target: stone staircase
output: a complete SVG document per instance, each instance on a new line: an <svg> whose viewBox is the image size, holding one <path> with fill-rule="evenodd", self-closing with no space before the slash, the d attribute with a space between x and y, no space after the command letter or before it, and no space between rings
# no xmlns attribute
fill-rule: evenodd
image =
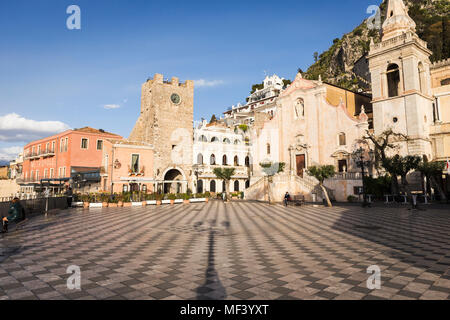
<svg viewBox="0 0 450 320"><path fill-rule="evenodd" d="M261 177L259 180L244 191L244 196L246 200L251 200L268 201L268 188L270 191L270 197L271 201L279 202L283 201L286 190L291 194L291 196L302 194L305 196L306 201L313 201L313 200L321 202L324 198L323 192L319 184L319 181L313 177L305 174L303 178L298 176L294 176L283 174L278 174L272 177L272 181L269 186L266 177ZM334 199L333 190L326 188L331 199ZM313 196L314 193L317 196Z"/></svg>

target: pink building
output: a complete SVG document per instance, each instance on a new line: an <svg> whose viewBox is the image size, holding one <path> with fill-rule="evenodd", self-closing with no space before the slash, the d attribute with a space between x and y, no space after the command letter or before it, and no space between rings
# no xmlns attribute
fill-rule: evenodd
<svg viewBox="0 0 450 320"><path fill-rule="evenodd" d="M100 174L99 170L102 165L102 158L105 139L122 139L121 136L101 130L86 127L80 129L68 130L59 134L29 143L24 148L24 157L22 178L19 182L23 190L27 190L33 192L35 188L41 186L41 182L50 184L54 190L60 189L58 185L68 183L71 178L75 188L94 188L94 190L99 186L100 178Z"/></svg>
<svg viewBox="0 0 450 320"><path fill-rule="evenodd" d="M154 189L154 150L153 146L145 143L138 143L125 140L109 139L104 141L102 169L101 171L102 187L102 191L113 192L126 192L133 191L152 192Z"/></svg>

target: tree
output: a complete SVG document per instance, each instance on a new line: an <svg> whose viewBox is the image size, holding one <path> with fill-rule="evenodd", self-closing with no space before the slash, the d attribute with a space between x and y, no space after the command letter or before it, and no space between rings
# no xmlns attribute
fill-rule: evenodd
<svg viewBox="0 0 450 320"><path fill-rule="evenodd" d="M389 157L384 159L382 164L386 171L392 176L393 180L397 180L398 175L401 177L401 182L403 189L410 198L411 194L407 180L407 176L410 171L415 170L419 167L419 165L421 158L417 156L408 156L410 155L404 157L397 154L393 157Z"/></svg>
<svg viewBox="0 0 450 320"><path fill-rule="evenodd" d="M299 73L303 75L304 72L303 71L301 68L298 68L297 71L297 73Z"/></svg>
<svg viewBox="0 0 450 320"><path fill-rule="evenodd" d="M318 52L314 52L314 62L317 62L318 60L318 56L319 56Z"/></svg>
<svg viewBox="0 0 450 320"><path fill-rule="evenodd" d="M239 126L239 130L240 129L245 133L246 133L248 129L248 125L244 124L240 124Z"/></svg>
<svg viewBox="0 0 450 320"><path fill-rule="evenodd" d="M217 120L215 114L213 114L211 118L210 123L214 123L218 121Z"/></svg>
<svg viewBox="0 0 450 320"><path fill-rule="evenodd" d="M366 132L366 136L362 137L364 141L371 141L374 147L374 164L375 168L380 175L380 169L383 165L383 161L385 161L387 157L387 150L394 149L398 146L393 142L403 141L407 141L408 137L404 135L399 133L395 133L392 129L388 129L377 136L369 131ZM394 194L398 194L398 181L396 178L392 180L392 190Z"/></svg>
<svg viewBox="0 0 450 320"><path fill-rule="evenodd" d="M235 168L214 168L213 172L216 176L217 178L222 180L225 181L225 201L228 201L228 196L229 190L228 192L229 186L229 182L234 174L235 172Z"/></svg>
<svg viewBox="0 0 450 320"><path fill-rule="evenodd" d="M270 179L276 174L283 172L286 164L283 162L277 162L273 163L269 161L267 162L263 162L259 164L262 168L262 169L266 174L268 178L268 185L267 189L268 195L269 205L270 203Z"/></svg>
<svg viewBox="0 0 450 320"><path fill-rule="evenodd" d="M250 93L251 94L252 94L258 90L260 90L264 88L264 82L263 82L259 84L256 84L252 85L252 89Z"/></svg>
<svg viewBox="0 0 450 320"><path fill-rule="evenodd" d="M316 178L319 182L319 184L325 196L327 203L329 207L333 207L332 206L327 190L323 184L325 180L334 176L335 174L335 167L332 165L319 165L317 166L312 166L307 169L307 173L312 176Z"/></svg>
<svg viewBox="0 0 450 320"><path fill-rule="evenodd" d="M432 187L438 191L440 195L442 200L447 200L446 195L442 187L441 180L442 173L445 167L445 162L432 162L422 161L418 166L417 170L421 172L426 178L430 183Z"/></svg>
<svg viewBox="0 0 450 320"><path fill-rule="evenodd" d="M288 79L284 79L283 82L283 84L284 88L288 87L292 82L292 81Z"/></svg>

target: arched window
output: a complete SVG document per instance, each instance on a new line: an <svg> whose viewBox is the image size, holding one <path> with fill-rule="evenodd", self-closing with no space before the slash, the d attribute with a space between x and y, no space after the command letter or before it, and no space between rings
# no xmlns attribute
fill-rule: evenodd
<svg viewBox="0 0 450 320"><path fill-rule="evenodd" d="M223 165L227 165L227 156L225 155L223 155L222 165L223 163Z"/></svg>
<svg viewBox="0 0 450 320"><path fill-rule="evenodd" d="M199 141L202 142L207 142L207 139L205 135L201 135L199 138Z"/></svg>
<svg viewBox="0 0 450 320"><path fill-rule="evenodd" d="M226 190L226 184L224 180L222 180L222 192L225 192Z"/></svg>
<svg viewBox="0 0 450 320"><path fill-rule="evenodd" d="M211 140L211 142L219 142L219 139L217 137L213 137Z"/></svg>
<svg viewBox="0 0 450 320"><path fill-rule="evenodd" d="M239 166L239 160L238 156L235 156L234 159L234 166Z"/></svg>
<svg viewBox="0 0 450 320"><path fill-rule="evenodd" d="M216 159L214 154L212 154L210 158L210 165L215 165L216 163Z"/></svg>
<svg viewBox="0 0 450 320"><path fill-rule="evenodd" d="M197 159L197 164L201 164L199 165L203 164L203 155L202 154L198 154Z"/></svg>
<svg viewBox="0 0 450 320"><path fill-rule="evenodd" d="M237 138L234 142L235 145L237 145L241 143Z"/></svg>
<svg viewBox="0 0 450 320"><path fill-rule="evenodd" d="M210 183L210 192L216 192L216 182L215 180L211 180Z"/></svg>
<svg viewBox="0 0 450 320"><path fill-rule="evenodd" d="M248 167L250 166L250 159L248 155L245 159L245 166Z"/></svg>
<svg viewBox="0 0 450 320"><path fill-rule="evenodd" d="M197 189L197 193L203 193L203 180L198 180Z"/></svg>
<svg viewBox="0 0 450 320"><path fill-rule="evenodd" d="M399 95L400 89L400 75L399 68L397 64L390 64L387 69L387 75L388 93L388 97L395 97Z"/></svg>
<svg viewBox="0 0 450 320"><path fill-rule="evenodd" d="M228 144L230 144L231 143L229 139L228 138L224 138L226 139L223 139L223 143Z"/></svg>
<svg viewBox="0 0 450 320"><path fill-rule="evenodd" d="M345 133L340 133L339 136L339 145L341 146L345 146L346 144L346 137Z"/></svg>
<svg viewBox="0 0 450 320"><path fill-rule="evenodd" d="M251 181L247 180L246 179L245 186L246 189L250 187L250 182Z"/></svg>
<svg viewBox="0 0 450 320"><path fill-rule="evenodd" d="M267 145L267 153L269 156L271 152L271 148L269 142Z"/></svg>
<svg viewBox="0 0 450 320"><path fill-rule="evenodd" d="M237 180L235 180L234 185L234 190L235 192L239 192L240 191L239 188L239 181Z"/></svg>

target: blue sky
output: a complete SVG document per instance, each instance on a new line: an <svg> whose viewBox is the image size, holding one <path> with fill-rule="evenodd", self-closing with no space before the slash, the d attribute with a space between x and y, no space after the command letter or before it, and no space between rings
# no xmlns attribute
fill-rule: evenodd
<svg viewBox="0 0 450 320"><path fill-rule="evenodd" d="M1 0L0 5L0 159L35 137L66 128L90 126L128 136L139 114L141 84L155 73L161 73L168 78L176 76L183 80L200 80L195 90L194 119L210 118L212 114L220 115L229 106L245 100L253 83L261 82L266 72L290 79L294 79L298 66L305 70L312 64L315 50L320 53L329 48L333 40L350 31L370 15L365 12L369 5L381 3L375 0L261 1L194 1L104 0ZM67 30L67 7L74 4L81 8L81 30ZM29 134L17 134L22 131L30 130Z"/></svg>

